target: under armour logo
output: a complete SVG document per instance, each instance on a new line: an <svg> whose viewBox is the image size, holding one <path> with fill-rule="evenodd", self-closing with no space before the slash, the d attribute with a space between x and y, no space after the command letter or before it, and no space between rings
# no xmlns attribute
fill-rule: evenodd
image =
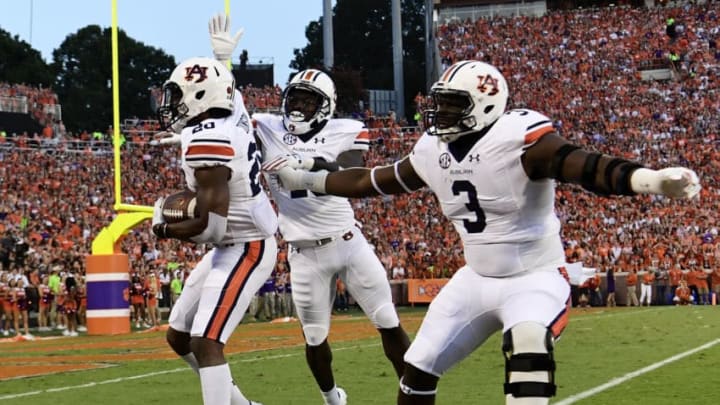
<svg viewBox="0 0 720 405"><path fill-rule="evenodd" d="M324 144L325 142L325 138L314 138L314 143L316 144L320 143Z"/></svg>
<svg viewBox="0 0 720 405"><path fill-rule="evenodd" d="M480 154L476 154L474 155L469 155L468 161L471 162L476 161L480 161Z"/></svg>

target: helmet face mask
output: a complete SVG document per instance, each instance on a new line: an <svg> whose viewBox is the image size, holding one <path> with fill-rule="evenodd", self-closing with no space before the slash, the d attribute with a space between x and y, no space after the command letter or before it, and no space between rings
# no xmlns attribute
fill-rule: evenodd
<svg viewBox="0 0 720 405"><path fill-rule="evenodd" d="M295 135L305 134L318 127L332 117L335 111L336 101L336 92L334 83L328 75L318 70L310 69L297 73L291 80L284 92L281 107L284 126L291 133Z"/></svg>
<svg viewBox="0 0 720 405"><path fill-rule="evenodd" d="M166 129L171 127L180 120L188 119L187 115L189 110L185 104L181 102L183 97L182 91L176 83L172 82L168 82L163 87L163 95L161 104L157 112L161 127Z"/></svg>
<svg viewBox="0 0 720 405"><path fill-rule="evenodd" d="M157 112L158 118L163 129L180 133L190 120L212 109L222 109L234 112L234 77L220 62L209 58L191 58L180 63L173 71L169 79L163 86L163 96L161 104Z"/></svg>
<svg viewBox="0 0 720 405"><path fill-rule="evenodd" d="M494 66L478 61L462 61L453 65L445 71L439 80L432 86L430 94L434 105L431 109L425 112L425 124L427 135L438 136L445 142L451 142L464 135L482 130L492 124L504 113L509 95L507 84L503 76Z"/></svg>
<svg viewBox="0 0 720 405"><path fill-rule="evenodd" d="M462 133L470 129L475 126L475 118L469 115L475 105L467 92L457 91L434 91L431 96L433 101L434 107L426 112L425 126L434 132L441 131L445 136Z"/></svg>
<svg viewBox="0 0 720 405"><path fill-rule="evenodd" d="M311 89L304 88L300 86L295 86L288 91L286 98L286 104L287 114L290 120L294 122L308 122L322 108L329 109L329 101L323 100L323 96L317 92Z"/></svg>

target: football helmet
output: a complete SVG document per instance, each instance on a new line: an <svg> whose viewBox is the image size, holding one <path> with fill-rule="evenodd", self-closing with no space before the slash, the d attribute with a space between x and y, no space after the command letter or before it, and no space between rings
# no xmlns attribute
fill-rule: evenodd
<svg viewBox="0 0 720 405"><path fill-rule="evenodd" d="M186 126L188 121L200 114L214 108L227 110L233 113L234 83L234 77L223 64L211 58L195 57L181 62L173 71L170 77L163 86L163 95L161 105L158 109L158 118L163 129L179 133Z"/></svg>
<svg viewBox="0 0 720 405"><path fill-rule="evenodd" d="M307 69L296 74L292 79L284 91L281 106L285 128L294 135L302 135L312 130L333 116L336 106L336 90L334 82L326 73L315 69Z"/></svg>
<svg viewBox="0 0 720 405"><path fill-rule="evenodd" d="M445 142L451 142L464 135L481 130L496 121L505 111L509 94L507 83L502 74L493 66L479 61L467 60L455 63L443 73L440 79L432 85L430 93L434 106L429 110L425 111L425 125L426 131L429 135L438 136Z"/></svg>

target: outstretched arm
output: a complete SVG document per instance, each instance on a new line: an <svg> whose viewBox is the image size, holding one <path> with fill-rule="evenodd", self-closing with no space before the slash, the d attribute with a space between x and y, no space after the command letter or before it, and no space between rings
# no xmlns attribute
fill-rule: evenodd
<svg viewBox="0 0 720 405"><path fill-rule="evenodd" d="M700 190L699 180L694 171L681 167L674 167L657 170L647 169L641 164L616 157L586 150L574 145L555 133L551 133L544 136L525 151L522 157L524 168L529 177L534 180L550 178L563 182L579 184L589 191L604 195L662 194L671 197L694 197Z"/></svg>
<svg viewBox="0 0 720 405"><path fill-rule="evenodd" d="M269 161L263 165L264 170L278 175L284 187L289 190L307 189L316 192L354 198L404 193L408 193L422 188L425 184L415 171L407 157L389 166L381 166L370 169L366 168L352 168L329 173L325 171L319 172L307 172L293 169L283 162L284 157L279 157Z"/></svg>
<svg viewBox="0 0 720 405"><path fill-rule="evenodd" d="M341 153L338 157L336 161L328 161L320 157L311 158L302 156L297 154L289 154L284 156L288 166L295 169L300 169L312 171L320 171L325 170L331 172L339 171L343 168L364 167L365 165L363 155L363 151L359 150L349 150Z"/></svg>

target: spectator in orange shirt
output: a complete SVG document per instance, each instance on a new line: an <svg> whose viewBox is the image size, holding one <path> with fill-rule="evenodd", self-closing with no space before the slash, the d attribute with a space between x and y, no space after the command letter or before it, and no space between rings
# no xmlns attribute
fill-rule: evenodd
<svg viewBox="0 0 720 405"><path fill-rule="evenodd" d="M709 291L707 279L708 279L708 275L701 267L696 267L693 272L694 272L695 283L697 290L697 298L696 302L700 305L707 305L709 302L708 297Z"/></svg>
<svg viewBox="0 0 720 405"><path fill-rule="evenodd" d="M716 263L713 271L711 274L711 279L713 292L716 298L716 301L720 299L720 263Z"/></svg>
<svg viewBox="0 0 720 405"><path fill-rule="evenodd" d="M77 312L78 308L77 291L77 282L72 274L69 274L65 280L65 289L64 311L67 318L67 329L62 333L66 336L78 336L77 327Z"/></svg>
<svg viewBox="0 0 720 405"><path fill-rule="evenodd" d="M691 292L694 298L694 302L697 303L699 294L698 287L697 288L698 280L697 278L698 274L696 271L697 269L697 262L694 258L687 261L688 265L686 275L685 273L685 278L687 285Z"/></svg>
<svg viewBox="0 0 720 405"><path fill-rule="evenodd" d="M627 306L639 306L639 302L638 300L636 286L638 281L638 277L635 269L630 269L626 277L627 295Z"/></svg>
<svg viewBox="0 0 720 405"><path fill-rule="evenodd" d="M681 305L691 305L693 302L693 297L689 288L685 280L681 280L679 285L675 292L675 296L674 296L673 300L676 306Z"/></svg>
<svg viewBox="0 0 720 405"><path fill-rule="evenodd" d="M676 295L675 292L678 287L679 287L680 283L684 278L684 274L677 263L669 270L668 275L670 287L670 294L673 298Z"/></svg>
<svg viewBox="0 0 720 405"><path fill-rule="evenodd" d="M640 303L641 307L646 302L649 307L652 302L652 296L653 284L655 280L655 276L652 271L648 270L643 274L642 279L641 290Z"/></svg>
<svg viewBox="0 0 720 405"><path fill-rule="evenodd" d="M602 293L600 287L601 282L600 278L599 273L596 272L594 276L589 280L590 305L594 307L599 306L603 306L603 302Z"/></svg>

